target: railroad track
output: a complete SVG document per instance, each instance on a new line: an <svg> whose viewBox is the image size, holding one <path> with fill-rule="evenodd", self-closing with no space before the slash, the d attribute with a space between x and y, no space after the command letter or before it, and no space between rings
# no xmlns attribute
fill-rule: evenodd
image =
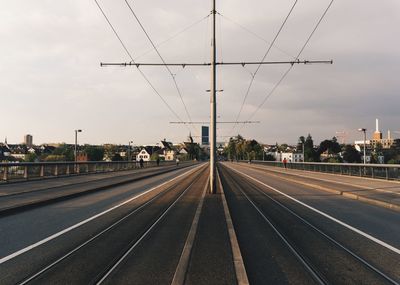
<svg viewBox="0 0 400 285"><path fill-rule="evenodd" d="M23 276L14 274L10 274L11 279L1 279L0 284L52 284L56 283L81 284L125 283L121 281L117 282L118 277L129 278L129 274L118 275L118 272L123 271L125 267L130 266L136 262L125 262L128 260L135 259L137 255L143 254L143 250L151 251L152 245L148 243L158 231L162 228L164 223L178 223L175 227L178 238L170 236L173 252L177 264L179 259L176 248L184 245L185 240L195 209L194 205L198 203L207 181L206 167L201 166L173 183L149 195L138 205L133 208L128 204L122 207L118 215L114 213L113 222L103 226L96 232L89 232L85 234L88 238L81 240L73 247L45 262L41 262L40 266L26 270L29 274ZM172 280L174 271L164 275ZM142 278L149 277L148 272L142 272ZM164 262L170 263L169 257L164 258L160 257ZM95 219L94 223L102 223L102 221ZM179 239L179 243L175 244L175 239ZM174 219L168 217L175 214ZM179 216L183 220L179 224ZM153 260L158 259L152 255ZM25 272L20 270L20 274ZM139 280L135 278L129 280Z"/></svg>
<svg viewBox="0 0 400 285"><path fill-rule="evenodd" d="M282 278L279 274L269 274L272 270L254 263L257 246L264 249L266 255L276 255L281 251L286 253L281 255L288 259L296 259L296 263L283 261L275 257L281 266L285 264L297 268L286 272L286 278L294 278L287 283L296 283L295 277L301 275L302 281L299 283L334 284L400 284L398 275L393 277L376 266L376 261L372 262L364 258L335 237L327 233L321 228L306 219L306 214L297 212L291 208L291 201L276 193L270 193L265 189L226 167L222 165L221 170L222 182L232 214L244 260L251 285L266 282L271 276L276 279L270 280L271 284ZM254 219L250 227L259 229L268 228L268 233L264 233L264 239L252 238L249 233L252 229L244 226L242 220L247 220ZM279 249L268 249L262 244L267 236L273 234L277 237L270 240L271 245ZM300 266L307 273L302 275L299 271ZM244 208L248 212L247 216L243 217ZM259 272L264 269L265 275ZM254 230L255 235L259 234ZM276 241L280 239L280 244Z"/></svg>

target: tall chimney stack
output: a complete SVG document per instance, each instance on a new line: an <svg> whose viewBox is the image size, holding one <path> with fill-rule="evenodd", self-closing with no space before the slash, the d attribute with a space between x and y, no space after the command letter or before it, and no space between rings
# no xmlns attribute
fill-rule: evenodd
<svg viewBox="0 0 400 285"><path fill-rule="evenodd" d="M376 132L379 132L379 122L377 118L376 119Z"/></svg>

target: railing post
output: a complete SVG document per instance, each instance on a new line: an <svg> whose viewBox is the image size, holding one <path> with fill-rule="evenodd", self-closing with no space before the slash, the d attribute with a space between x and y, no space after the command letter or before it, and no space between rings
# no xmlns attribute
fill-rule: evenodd
<svg viewBox="0 0 400 285"><path fill-rule="evenodd" d="M70 164L67 164L66 167L66 175L69 175L70 173Z"/></svg>
<svg viewBox="0 0 400 285"><path fill-rule="evenodd" d="M56 164L55 167L54 172L54 176L58 176L58 164Z"/></svg>
<svg viewBox="0 0 400 285"><path fill-rule="evenodd" d="M26 179L27 181L28 177L28 167L27 164L24 168L24 179Z"/></svg>
<svg viewBox="0 0 400 285"><path fill-rule="evenodd" d="M371 177L374 178L375 177L374 172L374 167L371 167Z"/></svg>
<svg viewBox="0 0 400 285"><path fill-rule="evenodd" d="M43 163L40 167L40 177L44 177L44 166Z"/></svg>
<svg viewBox="0 0 400 285"><path fill-rule="evenodd" d="M78 164L76 164L76 174L80 174L80 165Z"/></svg>
<svg viewBox="0 0 400 285"><path fill-rule="evenodd" d="M386 172L386 180L389 180L389 176L388 167L385 168Z"/></svg>
<svg viewBox="0 0 400 285"><path fill-rule="evenodd" d="M4 166L4 170L3 179L4 181L8 181L8 166Z"/></svg>

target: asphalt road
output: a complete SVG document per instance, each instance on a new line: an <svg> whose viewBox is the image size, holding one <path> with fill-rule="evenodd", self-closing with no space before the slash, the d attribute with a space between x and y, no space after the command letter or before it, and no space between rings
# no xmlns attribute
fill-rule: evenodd
<svg viewBox="0 0 400 285"><path fill-rule="evenodd" d="M312 281L333 284L393 284L400 282L400 256L398 251L400 217L399 213L317 190L286 181L243 165L225 163L221 168L222 180L248 275L251 284L308 284ZM360 230L361 234L353 229ZM393 246L394 250L387 247Z"/></svg>
<svg viewBox="0 0 400 285"><path fill-rule="evenodd" d="M301 183L285 179L285 174L270 173L244 164L222 163L218 166L222 188L218 187L217 194L208 194L208 169L205 163L157 175L66 200L42 205L19 212L0 216L0 284L241 284L277 284L400 284L400 213L306 186L314 180L301 176ZM324 186L341 187L337 184L331 186L325 181Z"/></svg>

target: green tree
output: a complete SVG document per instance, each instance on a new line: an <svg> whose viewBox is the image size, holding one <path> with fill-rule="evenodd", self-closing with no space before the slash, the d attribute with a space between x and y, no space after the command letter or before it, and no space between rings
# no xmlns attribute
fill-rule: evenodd
<svg viewBox="0 0 400 285"><path fill-rule="evenodd" d="M354 146L350 145L346 145L344 149L343 156L343 160L348 163L360 163L361 161L361 154L356 150Z"/></svg>
<svg viewBox="0 0 400 285"><path fill-rule="evenodd" d="M91 161L102 161L104 156L104 152L105 152L104 148L100 146L87 146L86 148L85 146L85 151L88 156L88 160Z"/></svg>
<svg viewBox="0 0 400 285"><path fill-rule="evenodd" d="M27 162L34 162L38 160L38 156L34 153L29 153L25 155L25 157L24 161Z"/></svg>
<svg viewBox="0 0 400 285"><path fill-rule="evenodd" d="M73 147L69 146L65 144L62 144L56 148L53 152L52 155L64 156L65 160L68 161L74 161L75 157L74 156L74 151Z"/></svg>

